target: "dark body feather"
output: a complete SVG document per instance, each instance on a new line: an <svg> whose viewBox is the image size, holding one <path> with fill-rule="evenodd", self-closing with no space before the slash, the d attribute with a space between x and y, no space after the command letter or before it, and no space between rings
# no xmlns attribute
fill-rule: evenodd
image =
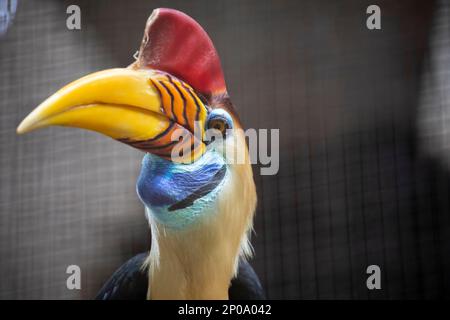
<svg viewBox="0 0 450 320"><path fill-rule="evenodd" d="M148 283L148 276L147 271L141 268L147 256L145 252L133 257L116 270L110 278L104 285L98 293L95 299L100 300L142 300L146 299ZM230 300L261 300L265 299L265 295L258 277L249 263L241 258L239 263L238 276L232 280L229 290L229 296Z"/></svg>

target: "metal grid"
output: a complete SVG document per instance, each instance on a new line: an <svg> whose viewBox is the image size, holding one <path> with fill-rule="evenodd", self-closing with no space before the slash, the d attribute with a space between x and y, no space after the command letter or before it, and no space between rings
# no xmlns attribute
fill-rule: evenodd
<svg viewBox="0 0 450 320"><path fill-rule="evenodd" d="M219 2L201 1L20 1L13 26L0 41L0 278L0 298L91 298L111 272L131 256L149 247L149 233L142 209L134 190L141 153L92 133L75 130L52 128L19 138L13 132L20 120L44 98L66 83L88 72L129 64L138 46L148 14L156 7L173 7L186 12L198 20L212 37L221 56L229 91L247 128L280 128L280 172L274 176L260 176L258 166L254 167L259 202L253 240L256 254L252 263L261 278L270 298L433 298L450 296L449 266L450 262L449 174L445 120L448 90L448 52L449 10L442 5L436 7L434 18L431 4L418 1L378 1L382 11L382 31L368 31L365 25L367 1L223 1ZM68 291L65 286L65 268L71 264L81 265L83 277L81 291ZM82 31L68 31L65 27L65 9L70 4L79 4L82 10ZM382 290L367 291L365 267L378 264L382 271Z"/></svg>

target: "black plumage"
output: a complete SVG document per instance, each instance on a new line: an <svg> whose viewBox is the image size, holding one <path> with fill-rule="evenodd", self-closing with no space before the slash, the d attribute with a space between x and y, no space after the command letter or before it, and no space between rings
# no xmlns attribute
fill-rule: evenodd
<svg viewBox="0 0 450 320"><path fill-rule="evenodd" d="M100 290L95 298L97 300L142 300L146 299L148 284L148 272L142 266L147 256L147 253L142 253L135 256L118 268ZM229 291L229 296L230 300L265 300L265 295L258 277L249 263L245 259L240 259L237 277L232 279Z"/></svg>

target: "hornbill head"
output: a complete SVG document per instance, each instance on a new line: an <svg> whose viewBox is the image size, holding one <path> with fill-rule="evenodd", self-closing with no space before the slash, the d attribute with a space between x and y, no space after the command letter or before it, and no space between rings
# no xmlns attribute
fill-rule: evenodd
<svg viewBox="0 0 450 320"><path fill-rule="evenodd" d="M227 298L228 285L236 269L239 256L249 254L248 233L251 228L256 201L256 195L246 142L240 122L228 96L219 58L210 38L200 25L187 15L173 9L155 9L148 20L137 60L128 67L106 70L90 74L67 85L48 98L26 117L17 129L18 134L53 125L76 127L96 131L145 152L137 187L138 194L145 207L152 232L152 246L148 260L150 273L149 298Z"/></svg>

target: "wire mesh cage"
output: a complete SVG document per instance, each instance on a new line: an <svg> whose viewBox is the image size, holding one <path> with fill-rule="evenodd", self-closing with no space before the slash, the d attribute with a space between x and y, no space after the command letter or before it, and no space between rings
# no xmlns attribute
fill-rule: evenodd
<svg viewBox="0 0 450 320"><path fill-rule="evenodd" d="M448 125L449 92L449 39L450 9L446 2L400 1L378 1L382 23L380 31L366 29L368 1L176 1L19 1L0 1L0 182L0 299L92 298L111 273L129 258L150 248L150 231L135 189L142 153L92 133L71 129L52 128L19 138L14 131L21 119L48 96L67 83L93 71L129 65L140 43L146 19L155 7L170 7L184 11L199 21L214 41L221 58L229 93L246 128L280 129L278 174L266 176L260 175L260 165L253 166L258 202L252 239L255 255L251 261L270 299L317 299L438 298L450 296L450 245ZM66 268L74 263L82 269L82 290L68 290L66 286ZM369 265L378 265L382 273L382 290L368 290L366 269ZM81 8L81 30L67 30L67 7L73 3Z"/></svg>

